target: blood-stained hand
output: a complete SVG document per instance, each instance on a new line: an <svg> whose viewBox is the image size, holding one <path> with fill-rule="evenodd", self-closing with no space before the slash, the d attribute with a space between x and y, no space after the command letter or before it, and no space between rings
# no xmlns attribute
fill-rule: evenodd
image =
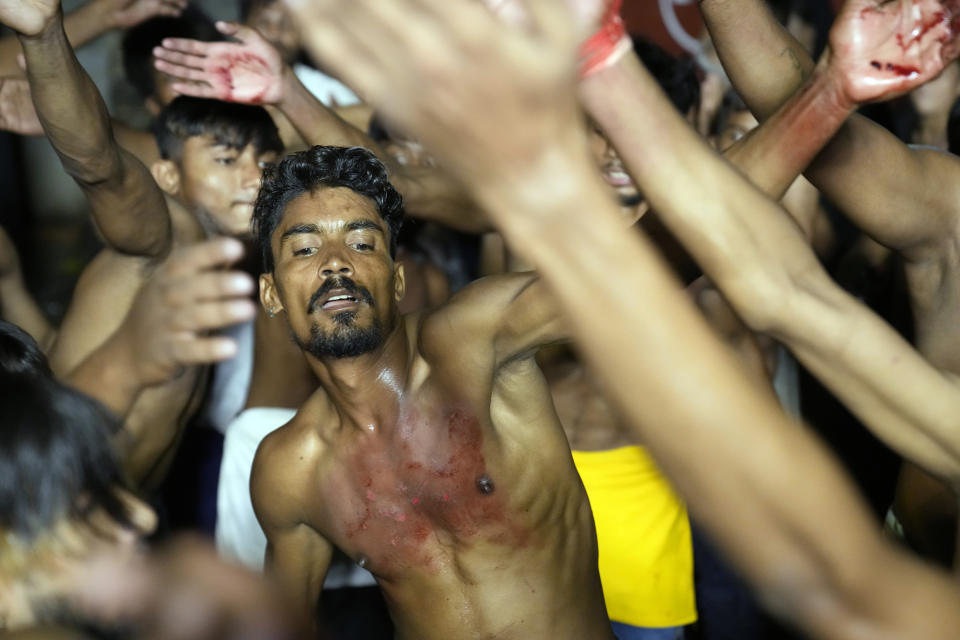
<svg viewBox="0 0 960 640"><path fill-rule="evenodd" d="M535 158L547 148L584 129L575 91L578 36L573 17L551 0L528 0L522 3L531 22L526 26L506 25L486 7L472 0L288 0L309 52L362 95L398 129L418 140L452 172L478 191L483 183L522 180Z"/></svg>
<svg viewBox="0 0 960 640"><path fill-rule="evenodd" d="M254 29L235 23L217 22L216 27L221 33L234 38L236 42L203 42L189 39L169 38L163 40L162 46L154 49L155 67L160 71L181 80L172 84L174 90L183 95L249 104L276 104L282 99L284 64L278 51Z"/></svg>
<svg viewBox="0 0 960 640"><path fill-rule="evenodd" d="M936 77L960 52L957 37L960 26L960 0L898 0L883 2L876 0L847 0L830 33L829 72L836 75L840 81L844 97L852 104L888 99L907 92Z"/></svg>

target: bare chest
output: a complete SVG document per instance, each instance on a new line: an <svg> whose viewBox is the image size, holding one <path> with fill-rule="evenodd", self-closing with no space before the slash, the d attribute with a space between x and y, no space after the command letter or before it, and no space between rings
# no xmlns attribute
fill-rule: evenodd
<svg viewBox="0 0 960 640"><path fill-rule="evenodd" d="M320 480L325 534L357 562L383 578L413 567L428 571L438 571L458 553L480 544L524 546L530 533L521 516L510 509L510 476L489 433L476 417L459 409L428 412L408 411L388 433L361 434L338 452L337 460Z"/></svg>

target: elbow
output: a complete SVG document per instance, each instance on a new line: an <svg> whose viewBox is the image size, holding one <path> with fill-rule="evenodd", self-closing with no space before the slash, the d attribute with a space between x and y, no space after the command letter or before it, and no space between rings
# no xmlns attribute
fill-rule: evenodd
<svg viewBox="0 0 960 640"><path fill-rule="evenodd" d="M83 188L93 187L122 180L123 166L118 155L107 150L80 155L67 156L61 155L62 164L66 172Z"/></svg>

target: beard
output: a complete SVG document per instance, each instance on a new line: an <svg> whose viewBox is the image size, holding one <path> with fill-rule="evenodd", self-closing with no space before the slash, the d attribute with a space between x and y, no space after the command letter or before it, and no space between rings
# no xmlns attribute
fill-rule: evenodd
<svg viewBox="0 0 960 640"><path fill-rule="evenodd" d="M336 327L328 331L322 331L315 323L311 328L311 336L307 342L294 335L294 339L299 347L316 358L352 358L371 352L383 342L383 330L379 318L375 317L369 327L358 327L356 320L358 314L354 309L336 313L332 318ZM373 297L366 288L358 285L345 276L329 278L313 295L308 306L308 311L313 312L315 306L327 293L336 288L341 288L356 296L356 298L374 308L375 304Z"/></svg>
<svg viewBox="0 0 960 640"><path fill-rule="evenodd" d="M312 326L310 340L305 342L294 336L299 348L319 359L324 358L352 358L371 352L381 344L383 339L383 332L379 319L375 318L369 327L361 327L356 324L357 311L343 311L333 316L336 327L329 331L321 331L317 325Z"/></svg>

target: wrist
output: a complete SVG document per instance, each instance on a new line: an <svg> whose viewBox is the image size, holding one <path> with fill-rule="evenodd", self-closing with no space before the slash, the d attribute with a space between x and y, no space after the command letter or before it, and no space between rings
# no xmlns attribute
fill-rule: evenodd
<svg viewBox="0 0 960 640"><path fill-rule="evenodd" d="M579 52L580 58L580 78L585 78L614 64L626 55L632 48L632 43L620 14L621 0L607 0L607 5L598 28L591 37L581 44Z"/></svg>
<svg viewBox="0 0 960 640"><path fill-rule="evenodd" d="M306 91L294 72L292 66L288 64L284 64L280 79L280 94L274 105L286 114L289 110L293 108L298 99L302 96L302 92Z"/></svg>
<svg viewBox="0 0 960 640"><path fill-rule="evenodd" d="M817 92L821 96L821 101L839 115L841 114L845 117L858 108L858 103L850 98L846 90L843 72L836 64L830 47L828 44L804 86L804 90Z"/></svg>

